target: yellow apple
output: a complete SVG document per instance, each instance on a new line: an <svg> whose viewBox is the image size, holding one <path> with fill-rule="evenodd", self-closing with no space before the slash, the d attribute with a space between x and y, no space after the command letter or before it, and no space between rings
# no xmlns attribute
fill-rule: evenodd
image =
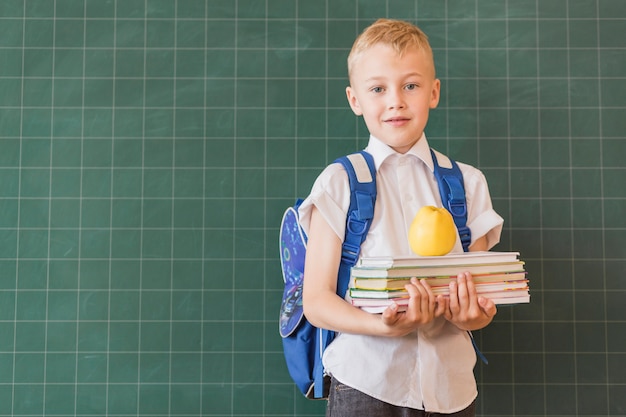
<svg viewBox="0 0 626 417"><path fill-rule="evenodd" d="M455 244L457 236L457 230L451 215L445 208L439 208L432 206L424 206L416 214L410 226L408 238L411 249L417 254L421 256L440 256L445 255L451 251Z"/></svg>

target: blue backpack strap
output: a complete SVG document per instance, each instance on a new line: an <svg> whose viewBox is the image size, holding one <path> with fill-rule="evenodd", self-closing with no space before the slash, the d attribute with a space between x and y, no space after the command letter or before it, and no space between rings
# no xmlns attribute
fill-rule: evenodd
<svg viewBox="0 0 626 417"><path fill-rule="evenodd" d="M463 176L457 163L450 158L446 157L450 162L452 167L448 168L440 166L437 156L433 149L430 149L434 166L434 174L437 180L442 201L443 206L450 212L457 228L464 251L468 253L471 240L471 232L467 225L467 207ZM483 363L488 364L488 360L480 350L471 332L468 331L469 338L477 355Z"/></svg>
<svg viewBox="0 0 626 417"><path fill-rule="evenodd" d="M343 165L348 175L351 193L350 204L347 215L344 241L342 247L342 255L338 274L337 293L341 298L345 297L349 284L351 267L355 264L359 256L362 242L366 239L373 217L376 198L376 167L372 156L363 150L357 153L338 158L335 162ZM324 348L331 343L335 336L335 332L324 329L318 329L320 342L319 349L316 353L320 359L316 364L314 371L314 398L324 398L324 372L321 360Z"/></svg>
<svg viewBox="0 0 626 417"><path fill-rule="evenodd" d="M350 268L356 263L360 253L360 248L368 233L374 213L374 207L377 193L376 186L376 169L373 158L369 153L363 151L337 159L335 162L342 164L348 173L351 195L346 224L345 236L342 248L342 254L337 289L337 294L343 298L346 293L349 283Z"/></svg>
<svg viewBox="0 0 626 417"><path fill-rule="evenodd" d="M471 232L467 225L467 208L463 176L457 163L453 160L448 158L451 164L450 168L440 166L437 156L433 149L430 149L434 166L434 174L437 180L443 206L450 212L456 225L463 248L466 253L469 249L471 241Z"/></svg>

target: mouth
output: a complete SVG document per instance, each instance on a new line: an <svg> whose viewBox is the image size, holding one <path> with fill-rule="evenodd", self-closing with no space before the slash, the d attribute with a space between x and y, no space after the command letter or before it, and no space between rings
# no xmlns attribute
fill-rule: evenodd
<svg viewBox="0 0 626 417"><path fill-rule="evenodd" d="M403 125L409 122L410 120L409 118L403 117L394 117L383 120L386 123L395 126Z"/></svg>

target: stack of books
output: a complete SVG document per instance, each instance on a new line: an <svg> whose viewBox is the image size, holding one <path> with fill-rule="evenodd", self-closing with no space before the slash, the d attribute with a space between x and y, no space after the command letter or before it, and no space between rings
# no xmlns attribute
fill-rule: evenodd
<svg viewBox="0 0 626 417"><path fill-rule="evenodd" d="M405 287L412 277L426 280L435 295L449 295L449 284L463 271L471 272L478 296L490 297L496 305L508 305L530 302L530 296L527 275L524 269L524 262L520 260L518 252L485 252L469 252L429 257L394 258L384 257L361 258L351 270L351 281L349 292L352 304L372 313L380 313L393 303L398 304L402 310L408 305L409 295Z"/></svg>

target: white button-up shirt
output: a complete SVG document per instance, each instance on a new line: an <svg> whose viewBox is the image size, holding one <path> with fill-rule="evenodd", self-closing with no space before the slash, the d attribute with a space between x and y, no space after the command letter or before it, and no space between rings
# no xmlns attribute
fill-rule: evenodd
<svg viewBox="0 0 626 417"><path fill-rule="evenodd" d="M430 325L404 337L379 337L348 334L340 334L326 350L323 359L326 370L341 382L382 401L400 406L442 413L453 413L464 409L477 397L477 389L473 372L476 356L467 332L459 329L441 316ZM400 154L372 136L366 149L374 158L377 170L377 196L374 217L368 236L361 249L361 256L412 256L408 240L408 229L417 211L425 205L442 206L437 183L433 173L433 164L427 140L424 135L406 154ZM300 207L300 220L307 233L312 205L315 205L338 236L343 240L350 193L348 179L342 166L338 164L331 164L318 177L309 196ZM479 170L466 164L458 163L463 174L468 208L468 225L472 234L472 241L486 235L489 249L499 241L503 220L493 209L485 177ZM453 252L463 252L459 238Z"/></svg>

